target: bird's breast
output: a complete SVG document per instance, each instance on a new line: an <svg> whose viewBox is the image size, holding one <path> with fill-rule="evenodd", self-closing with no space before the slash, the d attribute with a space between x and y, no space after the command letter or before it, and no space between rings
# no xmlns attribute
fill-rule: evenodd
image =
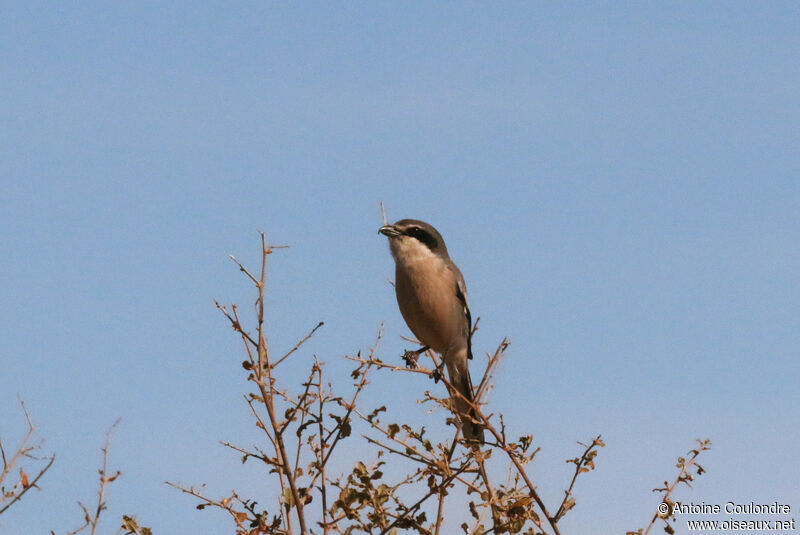
<svg viewBox="0 0 800 535"><path fill-rule="evenodd" d="M429 346L439 353L443 353L463 337L462 326L464 322L462 307L456 295L456 282L454 274L445 261L436 255L430 254L409 255L404 258L396 258L396 292L399 308L409 328L422 343Z"/></svg>

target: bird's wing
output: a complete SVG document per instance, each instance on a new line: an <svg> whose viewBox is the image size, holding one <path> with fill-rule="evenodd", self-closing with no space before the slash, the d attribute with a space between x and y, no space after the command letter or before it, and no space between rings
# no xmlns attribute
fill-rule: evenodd
<svg viewBox="0 0 800 535"><path fill-rule="evenodd" d="M449 267L454 273L456 281L456 295L462 306L466 322L467 341L468 355L468 359L472 359L471 343L472 327L471 315L467 300L467 295L466 284L463 276L458 267L451 263Z"/></svg>

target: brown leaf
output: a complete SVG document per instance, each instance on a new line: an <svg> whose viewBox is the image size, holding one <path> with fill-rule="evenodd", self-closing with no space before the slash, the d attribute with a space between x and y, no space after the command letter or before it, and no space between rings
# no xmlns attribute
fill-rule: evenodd
<svg viewBox="0 0 800 535"><path fill-rule="evenodd" d="M287 505L290 507L294 507L294 501L292 493L290 488L287 487L282 490L280 500L279 498L280 503Z"/></svg>

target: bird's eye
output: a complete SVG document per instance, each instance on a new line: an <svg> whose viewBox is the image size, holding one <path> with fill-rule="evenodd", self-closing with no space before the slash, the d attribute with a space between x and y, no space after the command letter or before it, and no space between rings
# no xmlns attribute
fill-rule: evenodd
<svg viewBox="0 0 800 535"><path fill-rule="evenodd" d="M409 227L406 232L407 235L416 239L426 245L428 248L433 249L437 246L437 241L435 237L430 233L423 229L419 227Z"/></svg>

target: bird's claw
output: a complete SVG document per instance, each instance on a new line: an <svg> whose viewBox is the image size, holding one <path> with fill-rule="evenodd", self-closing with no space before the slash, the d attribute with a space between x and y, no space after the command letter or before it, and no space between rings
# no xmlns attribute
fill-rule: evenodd
<svg viewBox="0 0 800 535"><path fill-rule="evenodd" d="M439 382L440 378L441 380L443 376L443 371L444 363L442 362L443 363L439 363L431 374L431 376L434 380L435 384Z"/></svg>
<svg viewBox="0 0 800 535"><path fill-rule="evenodd" d="M419 351L414 351L406 350L403 355L402 359L408 368L415 369L418 367L417 361L419 356Z"/></svg>
<svg viewBox="0 0 800 535"><path fill-rule="evenodd" d="M436 384L437 384L442 377L442 374L440 368L438 367L430 374Z"/></svg>
<svg viewBox="0 0 800 535"><path fill-rule="evenodd" d="M429 349L429 346L424 346L414 351L406 350L403 355L402 358L408 368L414 369L418 368L418 361L419 355L423 353Z"/></svg>

